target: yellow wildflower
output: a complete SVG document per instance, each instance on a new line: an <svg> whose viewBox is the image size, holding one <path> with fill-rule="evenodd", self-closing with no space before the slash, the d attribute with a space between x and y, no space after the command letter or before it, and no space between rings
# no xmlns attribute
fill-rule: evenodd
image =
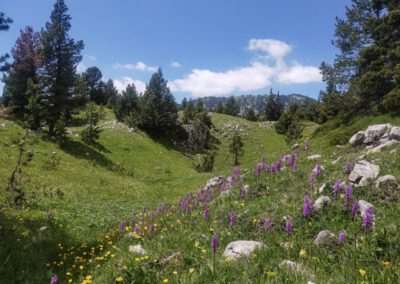
<svg viewBox="0 0 400 284"><path fill-rule="evenodd" d="M194 272L196 270L192 268L189 270L189 272L190 274Z"/></svg>
<svg viewBox="0 0 400 284"><path fill-rule="evenodd" d="M168 283L168 279L164 279L163 282L164 283Z"/></svg>
<svg viewBox="0 0 400 284"><path fill-rule="evenodd" d="M366 272L365 270L361 269L360 268L359 273L363 276L364 276Z"/></svg>
<svg viewBox="0 0 400 284"><path fill-rule="evenodd" d="M122 282L123 281L123 277L119 276L121 277L116 278L115 281L118 282Z"/></svg>
<svg viewBox="0 0 400 284"><path fill-rule="evenodd" d="M274 272L268 271L267 274L268 277L272 277L276 276L276 272Z"/></svg>
<svg viewBox="0 0 400 284"><path fill-rule="evenodd" d="M390 263L387 261L382 261L382 264L386 266L388 266Z"/></svg>
<svg viewBox="0 0 400 284"><path fill-rule="evenodd" d="M305 250L303 249L301 249L300 253L300 257L301 257L305 258L307 254Z"/></svg>

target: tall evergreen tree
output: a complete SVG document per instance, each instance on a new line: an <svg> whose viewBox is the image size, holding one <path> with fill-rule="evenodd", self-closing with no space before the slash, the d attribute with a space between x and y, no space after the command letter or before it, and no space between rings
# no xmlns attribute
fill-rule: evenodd
<svg viewBox="0 0 400 284"><path fill-rule="evenodd" d="M110 107L114 106L116 102L118 94L118 91L115 86L112 79L109 79L106 84L104 91L105 93L105 97L107 101L107 105Z"/></svg>
<svg viewBox="0 0 400 284"><path fill-rule="evenodd" d="M43 65L41 72L43 82L47 98L47 113L46 118L49 128L49 132L53 135L56 124L60 117L63 112L66 118L68 118L71 104L70 100L72 96L72 90L75 83L76 66L81 61L82 57L80 54L84 46L82 41L75 42L68 34L71 27L70 20L72 19L68 13L68 9L63 0L57 0L50 17L50 22L46 22L46 28L42 30L42 40L41 61ZM59 128L66 123L59 123L57 128Z"/></svg>
<svg viewBox="0 0 400 284"><path fill-rule="evenodd" d="M245 118L250 121L256 121L257 119L257 117L253 109L254 108L249 108L246 114L246 117Z"/></svg>
<svg viewBox="0 0 400 284"><path fill-rule="evenodd" d="M153 74L140 101L141 106L140 109L140 120L138 126L154 135L161 135L176 127L178 115L178 109L174 98L167 85L167 81L163 78L163 74L160 67L157 72Z"/></svg>
<svg viewBox="0 0 400 284"><path fill-rule="evenodd" d="M196 114L196 112L193 100L191 98L188 103L187 103L185 108L183 112L183 122L186 124L190 123L194 118Z"/></svg>
<svg viewBox="0 0 400 284"><path fill-rule="evenodd" d="M138 94L136 88L134 84L129 84L126 88L122 93L122 95L117 97L116 102L116 103L113 109L116 116L118 120L123 121L129 113L138 111Z"/></svg>
<svg viewBox="0 0 400 284"><path fill-rule="evenodd" d="M224 111L224 107L221 100L218 100L218 101L213 111L217 113L223 113Z"/></svg>
<svg viewBox="0 0 400 284"><path fill-rule="evenodd" d="M234 165L239 165L239 159L243 156L244 152L243 145L244 147L244 144L242 140L242 137L236 132L235 132L232 138L231 142L229 146L229 152L234 155Z"/></svg>
<svg viewBox="0 0 400 284"><path fill-rule="evenodd" d="M277 96L273 93L271 88L270 93L270 94L268 98L264 109L264 113L265 119L271 121L278 121L283 112L283 106L280 102L280 99L279 92Z"/></svg>
<svg viewBox="0 0 400 284"><path fill-rule="evenodd" d="M37 70L39 66L38 53L38 49L40 45L40 38L39 33L33 31L33 28L28 26L24 30L20 30L20 36L17 40L15 45L11 51L13 59L12 67L7 71L8 75L3 78L3 82L5 83L4 91L5 101L5 105L10 106L11 112L15 119L22 120L24 117L25 107L29 104L29 97L33 92L27 92L28 80L31 79L33 84L37 84Z"/></svg>
<svg viewBox="0 0 400 284"><path fill-rule="evenodd" d="M236 101L234 96L230 96L224 106L224 113L233 116L237 116L240 112L240 106Z"/></svg>
<svg viewBox="0 0 400 284"><path fill-rule="evenodd" d="M9 23L10 25L13 21L11 18L7 17L6 16L3 12L0 12L0 31L5 31L9 30ZM6 54L4 55L0 55L0 71L4 71L8 68L7 64L3 65L1 64L6 61L9 56L10 55Z"/></svg>
<svg viewBox="0 0 400 284"><path fill-rule="evenodd" d="M185 96L184 99L182 101L180 106L180 110L184 110L185 109L187 105L187 100Z"/></svg>

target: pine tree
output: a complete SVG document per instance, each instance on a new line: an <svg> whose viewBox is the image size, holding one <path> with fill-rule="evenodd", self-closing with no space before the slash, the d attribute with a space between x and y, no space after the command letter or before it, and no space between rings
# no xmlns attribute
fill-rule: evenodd
<svg viewBox="0 0 400 284"><path fill-rule="evenodd" d="M137 112L139 107L138 106L138 94L135 86L133 83L128 85L126 88L122 93L122 95L117 97L115 105L113 109L117 119L120 121L124 121L127 115L132 112Z"/></svg>
<svg viewBox="0 0 400 284"><path fill-rule="evenodd" d="M98 67L94 66L92 66L87 69L83 76L87 83L89 96L89 100L99 105L104 105L108 102L107 101L105 93L105 86L104 82L101 81L102 75L102 73Z"/></svg>
<svg viewBox="0 0 400 284"><path fill-rule="evenodd" d="M51 13L50 22L46 22L46 27L42 32L42 42L41 59L43 66L41 72L42 78L46 92L47 100L47 111L46 118L49 128L49 133L54 134L56 124L60 117L61 112L65 115L66 120L69 116L72 93L72 89L75 84L76 65L82 60L80 53L84 46L82 41L75 42L68 34L71 27L70 20L72 19L68 13L68 9L63 0L57 0ZM57 128L64 124L60 123Z"/></svg>
<svg viewBox="0 0 400 284"><path fill-rule="evenodd" d="M204 104L201 98L199 98L198 100L197 98L196 107L196 113L198 113L202 112L205 108L204 109Z"/></svg>
<svg viewBox="0 0 400 284"><path fill-rule="evenodd" d="M3 12L0 12L0 31L5 31L9 30L9 23L10 25L13 21L11 18L7 17L6 16ZM8 68L8 64L2 65L9 57L8 53L4 55L0 55L0 72L2 71L6 71Z"/></svg>
<svg viewBox="0 0 400 284"><path fill-rule="evenodd" d="M191 122L194 118L196 113L194 103L192 99L190 99L188 103L187 103L185 108L183 112L183 123L187 124Z"/></svg>
<svg viewBox="0 0 400 284"><path fill-rule="evenodd" d="M280 99L279 92L277 96L273 93L271 88L270 93L270 94L267 100L264 110L264 116L266 120L271 121L278 121L283 112L283 106L280 102Z"/></svg>
<svg viewBox="0 0 400 284"><path fill-rule="evenodd" d="M236 101L234 96L230 96L224 106L224 113L232 116L236 116L239 114L240 110L240 106Z"/></svg>
<svg viewBox="0 0 400 284"><path fill-rule="evenodd" d="M40 45L40 38L39 33L33 31L33 28L28 26L24 30L20 30L20 36L17 40L16 43L11 52L14 60L8 72L8 76L4 77L3 82L5 83L4 92L4 96L7 98L6 105L10 106L12 116L18 120L23 120L26 106L28 105L30 92L27 93L28 79L33 80L32 84L38 84L37 71L39 66L38 53L38 49Z"/></svg>
<svg viewBox="0 0 400 284"><path fill-rule="evenodd" d="M184 99L182 101L180 106L180 110L184 110L185 109L187 105L187 100L185 96Z"/></svg>
<svg viewBox="0 0 400 284"><path fill-rule="evenodd" d="M115 105L117 98L118 94L118 90L116 89L114 85L113 80L109 79L106 84L104 92L105 92L105 99L106 97L108 107L112 107Z"/></svg>
<svg viewBox="0 0 400 284"><path fill-rule="evenodd" d="M250 121L256 121L257 119L257 117L253 109L251 108L248 109L248 110L245 118Z"/></svg>
<svg viewBox="0 0 400 284"><path fill-rule="evenodd" d="M82 131L81 135L82 139L85 143L90 144L94 143L99 137L102 130L98 125L98 123L103 116L104 116L104 112L102 108L103 107L99 108L94 102L89 102L85 109L84 118L87 123L87 127Z"/></svg>
<svg viewBox="0 0 400 284"><path fill-rule="evenodd" d="M224 107L221 100L218 100L218 101L213 111L216 113L223 113L224 111Z"/></svg>
<svg viewBox="0 0 400 284"><path fill-rule="evenodd" d="M36 130L40 129L45 117L46 111L44 105L44 101L45 97L42 91L42 88L40 84L35 84L33 79L29 77L27 84L26 97L29 98L28 103L25 107L24 118L24 122L25 126L32 130Z"/></svg>
<svg viewBox="0 0 400 284"><path fill-rule="evenodd" d="M168 131L175 128L177 124L178 110L175 100L167 85L167 81L163 78L163 74L160 67L157 72L153 74L140 101L140 121L138 126L142 129L154 135L160 136L160 135L168 133Z"/></svg>
<svg viewBox="0 0 400 284"><path fill-rule="evenodd" d="M239 159L243 156L244 152L243 145L244 147L244 144L240 135L236 132L235 132L232 138L231 142L229 146L229 152L234 155L234 165L239 165Z"/></svg>

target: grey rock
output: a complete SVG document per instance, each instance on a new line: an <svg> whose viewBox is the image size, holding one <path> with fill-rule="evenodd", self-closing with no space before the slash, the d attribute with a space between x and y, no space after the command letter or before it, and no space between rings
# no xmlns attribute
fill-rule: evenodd
<svg viewBox="0 0 400 284"><path fill-rule="evenodd" d="M182 255L180 251L174 253L169 256L165 257L161 259L160 258L159 264L163 265L167 264L172 260L177 259L182 257Z"/></svg>
<svg viewBox="0 0 400 284"><path fill-rule="evenodd" d="M389 154L395 154L398 152L396 151L398 150L394 149L390 151Z"/></svg>
<svg viewBox="0 0 400 284"><path fill-rule="evenodd" d="M47 227L45 226L43 226L39 228L38 231L40 233L41 233L47 230Z"/></svg>
<svg viewBox="0 0 400 284"><path fill-rule="evenodd" d="M263 246L263 244L259 242L253 241L235 241L230 243L229 243L225 250L223 254L224 257L228 257L232 259L233 260L239 259L241 257L245 256L249 256L254 250Z"/></svg>
<svg viewBox="0 0 400 284"><path fill-rule="evenodd" d="M339 163L342 158L341 156L339 157L335 160L330 163L333 165L334 165L338 163L338 161Z"/></svg>
<svg viewBox="0 0 400 284"><path fill-rule="evenodd" d="M299 144L297 143L293 145L292 148L292 149L296 149L299 148Z"/></svg>
<svg viewBox="0 0 400 284"><path fill-rule="evenodd" d="M327 185L325 182L318 190L319 193L323 193L323 192L325 189Z"/></svg>
<svg viewBox="0 0 400 284"><path fill-rule="evenodd" d="M223 182L224 178L223 176L219 176L215 177L207 181L206 186L206 188L215 188L219 186L221 186L222 182ZM228 181L227 184L228 186Z"/></svg>
<svg viewBox="0 0 400 284"><path fill-rule="evenodd" d="M319 232L317 236L314 239L314 244L317 246L319 246L325 243L330 240L335 238L335 236L331 231L327 230L322 230L324 231Z"/></svg>
<svg viewBox="0 0 400 284"><path fill-rule="evenodd" d="M398 144L399 142L396 140L390 140L388 141L387 141L367 151L367 154L374 153L381 150L385 148L391 147Z"/></svg>
<svg viewBox="0 0 400 284"><path fill-rule="evenodd" d="M228 190L223 190L225 191L221 191L219 198L220 196L220 198L224 198L228 196L231 192Z"/></svg>
<svg viewBox="0 0 400 284"><path fill-rule="evenodd" d="M357 145L362 144L363 140L364 140L364 136L365 132L363 131L359 131L351 137L349 141L350 144L353 145Z"/></svg>
<svg viewBox="0 0 400 284"><path fill-rule="evenodd" d="M331 202L330 198L327 196L321 196L314 202L313 209L314 211L318 211L324 207L325 206L330 204Z"/></svg>
<svg viewBox="0 0 400 284"><path fill-rule="evenodd" d="M360 156L356 158L357 161L365 159L366 155L364 154L360 155Z"/></svg>
<svg viewBox="0 0 400 284"><path fill-rule="evenodd" d="M396 179L394 176L390 175L386 175L378 178L376 182L376 187L379 189L383 188L388 189L396 189L398 188L398 184Z"/></svg>
<svg viewBox="0 0 400 284"><path fill-rule="evenodd" d="M353 169L348 178L350 182L351 182L357 186L363 186L367 184L369 180L375 179L379 174L380 170L380 167L376 165L372 164L367 161L363 160L361 160L356 163Z"/></svg>
<svg viewBox="0 0 400 284"><path fill-rule="evenodd" d="M379 140L386 132L391 125L389 124L379 124L377 125L373 125L369 126L365 132L363 142L365 144L370 144Z"/></svg>
<svg viewBox="0 0 400 284"><path fill-rule="evenodd" d="M287 242L282 242L281 241L280 246L286 249L289 249L290 247L290 249L294 247L293 243Z"/></svg>
<svg viewBox="0 0 400 284"><path fill-rule="evenodd" d="M342 145L336 145L336 147L341 149L346 147Z"/></svg>
<svg viewBox="0 0 400 284"><path fill-rule="evenodd" d="M288 260L284 260L279 264L279 268L282 269L284 269L289 270L295 272L304 273L306 272L303 266L302 265L292 261Z"/></svg>
<svg viewBox="0 0 400 284"><path fill-rule="evenodd" d="M133 245L129 246L129 251L135 253L143 255L147 254L146 250L144 249L143 248L140 244L136 245Z"/></svg>
<svg viewBox="0 0 400 284"><path fill-rule="evenodd" d="M308 160L312 160L321 158L321 155L317 154L313 155L307 157Z"/></svg>
<svg viewBox="0 0 400 284"><path fill-rule="evenodd" d="M392 127L389 135L390 139L400 140L400 127Z"/></svg>

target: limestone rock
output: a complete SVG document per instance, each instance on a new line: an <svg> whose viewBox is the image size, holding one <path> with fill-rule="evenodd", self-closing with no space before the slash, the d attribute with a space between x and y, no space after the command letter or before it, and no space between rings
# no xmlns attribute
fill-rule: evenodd
<svg viewBox="0 0 400 284"><path fill-rule="evenodd" d="M378 178L376 182L376 186L379 190L381 188L390 189L396 189L398 188L398 184L397 181L395 177L391 175L386 175Z"/></svg>
<svg viewBox="0 0 400 284"><path fill-rule="evenodd" d="M279 268L282 269L290 270L294 272L304 273L306 272L303 266L302 265L292 261L288 260L284 260L279 264Z"/></svg>
<svg viewBox="0 0 400 284"><path fill-rule="evenodd" d="M365 132L363 142L365 144L370 144L379 140L386 132L391 125L389 124L379 124L377 125L373 125L369 126Z"/></svg>
<svg viewBox="0 0 400 284"><path fill-rule="evenodd" d="M395 154L398 152L396 151L398 150L394 149L390 151L389 154Z"/></svg>
<svg viewBox="0 0 400 284"><path fill-rule="evenodd" d="M129 246L129 251L135 253L144 255L147 254L146 250L139 244L140 245L136 245L132 246L134 245Z"/></svg>
<svg viewBox="0 0 400 284"><path fill-rule="evenodd" d="M367 151L367 154L374 153L379 151L385 148L392 147L392 146L397 144L400 143L396 140L389 140L385 142Z"/></svg>
<svg viewBox="0 0 400 284"><path fill-rule="evenodd" d="M351 137L349 141L350 144L353 145L357 145L362 144L363 140L364 140L364 136L365 132L363 131L359 131Z"/></svg>
<svg viewBox="0 0 400 284"><path fill-rule="evenodd" d="M317 236L314 239L314 244L318 246L323 245L321 244L325 244L330 240L335 239L335 236L332 232L328 230L324 230L320 232L319 232Z"/></svg>
<svg viewBox="0 0 400 284"><path fill-rule="evenodd" d="M389 134L389 138L391 139L400 140L400 127L392 127L390 132Z"/></svg>
<svg viewBox="0 0 400 284"><path fill-rule="evenodd" d="M219 186L220 186L224 179L224 177L222 176L218 176L216 177L215 177L207 181L206 186L206 188L215 188Z"/></svg>
<svg viewBox="0 0 400 284"><path fill-rule="evenodd" d="M321 155L317 154L313 155L307 157L308 160L312 160L321 158Z"/></svg>
<svg viewBox="0 0 400 284"><path fill-rule="evenodd" d="M299 144L297 143L293 145L292 148L292 149L296 149L299 148Z"/></svg>
<svg viewBox="0 0 400 284"><path fill-rule="evenodd" d="M223 254L224 257L228 257L232 259L233 260L235 260L243 256L249 256L254 250L263 246L263 244L259 242L253 241L236 241L229 243L225 250Z"/></svg>
<svg viewBox="0 0 400 284"><path fill-rule="evenodd" d="M367 161L363 160L357 162L354 166L353 170L350 174L348 178L350 182L351 182L357 186L363 186L367 184L369 180L374 179L379 175L380 167L376 165L372 164Z"/></svg>
<svg viewBox="0 0 400 284"><path fill-rule="evenodd" d="M165 257L161 259L160 258L159 264L163 265L167 264L171 261L175 259L181 258L182 256L181 252L179 251L174 253L169 256Z"/></svg>
<svg viewBox="0 0 400 284"><path fill-rule="evenodd" d="M37 230L39 231L37 232L41 233L47 230L47 227L45 226L43 226Z"/></svg>
<svg viewBox="0 0 400 284"><path fill-rule="evenodd" d="M313 209L314 211L318 211L324 207L325 206L330 204L331 202L330 198L327 196L321 196L314 202Z"/></svg>
<svg viewBox="0 0 400 284"><path fill-rule="evenodd" d="M342 158L341 156L337 158L337 159L332 161L331 164L334 165L338 163Z"/></svg>
<svg viewBox="0 0 400 284"><path fill-rule="evenodd" d="M327 185L325 182L318 190L319 193L323 193L323 192L325 189Z"/></svg>

